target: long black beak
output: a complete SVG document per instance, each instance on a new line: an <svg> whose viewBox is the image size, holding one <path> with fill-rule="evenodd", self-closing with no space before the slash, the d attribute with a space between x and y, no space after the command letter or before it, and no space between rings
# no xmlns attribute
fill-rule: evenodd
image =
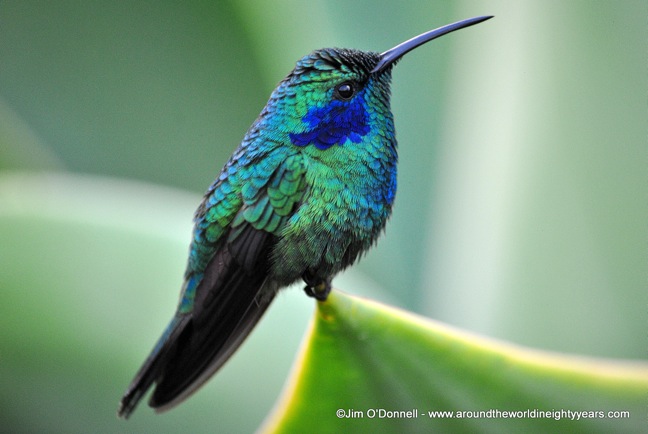
<svg viewBox="0 0 648 434"><path fill-rule="evenodd" d="M406 41L382 53L380 59L371 72L373 74L381 71L399 59L408 52L432 40L457 30L464 28L486 21L494 16L481 16L468 19L444 26L424 33Z"/></svg>

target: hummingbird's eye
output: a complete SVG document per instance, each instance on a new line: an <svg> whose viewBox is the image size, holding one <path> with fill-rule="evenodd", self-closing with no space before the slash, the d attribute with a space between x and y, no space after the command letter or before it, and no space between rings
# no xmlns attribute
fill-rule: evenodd
<svg viewBox="0 0 648 434"><path fill-rule="evenodd" d="M354 96L355 92L355 88L354 83L346 81L336 86L335 90L335 94L336 98L346 101L350 99Z"/></svg>

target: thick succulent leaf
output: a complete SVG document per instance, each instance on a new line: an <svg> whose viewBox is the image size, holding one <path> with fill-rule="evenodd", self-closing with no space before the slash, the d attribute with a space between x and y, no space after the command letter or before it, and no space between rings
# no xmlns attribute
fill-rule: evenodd
<svg viewBox="0 0 648 434"><path fill-rule="evenodd" d="M334 291L327 302L320 303L292 377L277 408L264 427L265 432L282 433L305 432L509 432L513 429L528 432L645 432L645 410L648 397L648 363L592 359L528 349L480 337L380 304Z"/></svg>

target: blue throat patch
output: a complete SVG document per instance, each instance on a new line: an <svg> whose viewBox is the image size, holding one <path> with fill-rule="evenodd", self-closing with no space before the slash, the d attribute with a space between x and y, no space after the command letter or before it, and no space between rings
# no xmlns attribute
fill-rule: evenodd
<svg viewBox="0 0 648 434"><path fill-rule="evenodd" d="M308 125L308 130L301 133L290 133L290 141L297 146L306 146L310 144L321 150L325 150L336 144L341 146L348 140L354 143L360 143L363 136L369 132L370 128L367 122L367 116L362 95L357 95L352 101L346 102L335 100L324 107L312 107L301 120Z"/></svg>

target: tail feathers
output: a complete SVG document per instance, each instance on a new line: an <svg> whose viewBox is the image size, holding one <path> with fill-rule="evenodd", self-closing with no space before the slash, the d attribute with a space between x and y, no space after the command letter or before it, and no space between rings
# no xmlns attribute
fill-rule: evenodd
<svg viewBox="0 0 648 434"><path fill-rule="evenodd" d="M274 298L274 291L261 299L252 303L247 310L241 320L233 330L224 333L228 338L212 347L218 349L214 354L212 350L210 355L202 355L194 349L191 353L192 359L187 359L185 354L175 356L169 355L172 366L158 382L149 402L150 406L158 412L163 412L176 406L190 396L215 374L238 348L263 315ZM193 364L199 359L210 360L199 368ZM208 348L214 343L207 343L201 340L204 347Z"/></svg>
<svg viewBox="0 0 648 434"><path fill-rule="evenodd" d="M118 417L127 419L134 410L144 395L158 377L162 367L161 361L164 357L167 343L174 340L173 338L179 334L185 328L188 318L175 316L170 323L149 356L132 381L121 399L117 414Z"/></svg>
<svg viewBox="0 0 648 434"><path fill-rule="evenodd" d="M242 230L238 230L229 242L216 251L206 267L196 288L191 310L186 313L176 315L124 395L118 413L120 417L127 418L147 390L155 383L155 389L148 404L159 412L167 410L184 400L208 380L228 359L240 345L263 314L276 294L275 284L267 279L269 253L274 237L262 230L257 230L247 224Z"/></svg>

